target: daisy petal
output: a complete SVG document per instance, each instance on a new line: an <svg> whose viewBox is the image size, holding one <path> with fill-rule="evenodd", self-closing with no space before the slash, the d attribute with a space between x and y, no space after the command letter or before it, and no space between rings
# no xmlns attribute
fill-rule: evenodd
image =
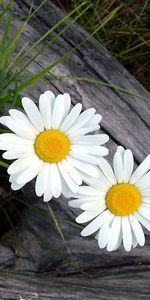
<svg viewBox="0 0 150 300"><path fill-rule="evenodd" d="M140 178L142 179L138 180L135 184L139 189L139 190L144 189L146 189L150 187L150 172L149 172L142 177Z"/></svg>
<svg viewBox="0 0 150 300"><path fill-rule="evenodd" d="M150 231L150 221L149 221L137 211L135 211L134 214L135 218L137 218L140 223L149 231Z"/></svg>
<svg viewBox="0 0 150 300"><path fill-rule="evenodd" d="M18 184L24 184L30 181L37 176L41 169L43 165L43 162L42 161L37 159L37 160L32 162L32 166L29 168L28 168L23 172L22 173L18 178L17 181Z"/></svg>
<svg viewBox="0 0 150 300"><path fill-rule="evenodd" d="M115 176L117 180L118 183L122 183L124 178L123 179L123 174L124 174L122 157L119 151L117 151L114 156L113 163Z"/></svg>
<svg viewBox="0 0 150 300"><path fill-rule="evenodd" d="M30 167L32 164L33 160L35 157L35 155L30 156L25 158L20 158L12 163L8 168L7 171L9 175L10 173L10 175L15 173L20 172L28 167Z"/></svg>
<svg viewBox="0 0 150 300"><path fill-rule="evenodd" d="M58 164L52 163L50 165L50 171L51 185L51 189L52 195L56 198L58 198L60 196L62 189L61 184L61 180L60 175L57 165Z"/></svg>
<svg viewBox="0 0 150 300"><path fill-rule="evenodd" d="M72 179L68 174L64 168L62 164L62 162L58 162L58 167L62 176L64 179L70 190L74 193L76 193L78 189L78 186Z"/></svg>
<svg viewBox="0 0 150 300"><path fill-rule="evenodd" d="M123 244L126 251L130 251L132 246L132 239L131 226L129 220L127 216L123 216L125 217L122 217L122 228L123 240Z"/></svg>
<svg viewBox="0 0 150 300"><path fill-rule="evenodd" d="M104 223L108 222L111 217L111 213L107 210L105 211L100 215L99 215L89 224L81 231L81 235L84 236L88 236L96 232ZM90 215L90 212L84 212L83 214L82 212L82 216L84 213L85 215L89 213L89 217L93 215ZM83 223L82 221L82 217L80 219L77 219ZM91 217L90 221L93 218ZM93 214L95 213L93 212L92 212ZM79 218L81 216L77 217Z"/></svg>
<svg viewBox="0 0 150 300"><path fill-rule="evenodd" d="M67 131L76 120L80 113L82 109L82 105L79 103L75 105L67 116L65 120L63 122L60 127L61 131L66 131L67 133Z"/></svg>
<svg viewBox="0 0 150 300"><path fill-rule="evenodd" d="M42 118L40 113L37 107L34 102L30 99L26 97L22 98L22 104L25 111L28 117L32 123L39 131L43 131L44 130L44 126Z"/></svg>
<svg viewBox="0 0 150 300"><path fill-rule="evenodd" d="M76 222L80 224L83 223L85 223L93 219L99 215L99 213L96 209L96 211L89 212L85 211L76 218ZM92 223L94 222L92 221L88 226ZM96 231L96 230L91 233L91 234ZM94 220L95 221L97 218ZM99 228L98 226L98 228L97 231ZM81 234L82 236L82 231Z"/></svg>
<svg viewBox="0 0 150 300"><path fill-rule="evenodd" d="M114 185L115 184L117 183L115 178L114 173L111 167L107 161L103 158L99 158L99 166L101 170L110 183Z"/></svg>
<svg viewBox="0 0 150 300"><path fill-rule="evenodd" d="M62 163L63 168L66 170L66 171L71 177L75 182L77 185L81 185L82 183L82 179L80 174L67 160L63 160Z"/></svg>
<svg viewBox="0 0 150 300"><path fill-rule="evenodd" d="M71 139L72 143L72 144L85 145L101 145L105 143L109 140L109 136L105 134L96 134L94 135L90 135L84 136L74 137Z"/></svg>
<svg viewBox="0 0 150 300"><path fill-rule="evenodd" d="M96 110L93 108L89 109L88 109L81 113L78 117L76 121L76 124L70 127L69 131L68 129L68 134L70 134L74 132L79 128L83 127L85 124L91 120Z"/></svg>
<svg viewBox="0 0 150 300"><path fill-rule="evenodd" d="M101 249L105 248L108 242L110 233L110 228L108 224L104 224L99 231L98 236L98 244Z"/></svg>
<svg viewBox="0 0 150 300"><path fill-rule="evenodd" d="M80 207L82 210L89 211L98 210L99 212L100 213L106 209L105 201L101 202L103 201L90 201L92 202L87 202L81 205Z"/></svg>
<svg viewBox="0 0 150 300"><path fill-rule="evenodd" d="M118 242L120 234L121 228L121 217L117 216L115 216L111 226L109 237L109 240L107 246L107 251L112 251L116 246Z"/></svg>
<svg viewBox="0 0 150 300"><path fill-rule="evenodd" d="M148 155L144 160L135 171L132 175L130 179L130 183L133 184L137 182L143 175L145 175L150 168L150 155Z"/></svg>
<svg viewBox="0 0 150 300"><path fill-rule="evenodd" d="M44 163L43 166L36 179L35 189L36 193L36 195L40 197L44 194L48 180L50 176L49 169L50 169L50 165L48 163Z"/></svg>
<svg viewBox="0 0 150 300"><path fill-rule="evenodd" d="M62 121L62 120L64 113L64 99L63 95L58 95L55 100L55 101L52 114L52 127L53 129L57 129L59 128Z"/></svg>
<svg viewBox="0 0 150 300"><path fill-rule="evenodd" d="M70 151L70 156L74 158L79 160L80 161L88 163L92 165L98 165L99 161L99 159L94 156L87 154L80 154L76 151Z"/></svg>
<svg viewBox="0 0 150 300"><path fill-rule="evenodd" d="M126 184L129 180L133 171L134 163L133 155L131 151L132 150L127 149L124 154L124 162L123 160L124 164L124 182L126 182Z"/></svg>
<svg viewBox="0 0 150 300"><path fill-rule="evenodd" d="M130 215L129 218L131 226L136 238L138 243L139 243L140 246L143 246L145 243L145 237L141 226L139 222L135 217L134 215Z"/></svg>
<svg viewBox="0 0 150 300"><path fill-rule="evenodd" d="M51 129L51 113L52 115L51 106L51 102L49 98L50 97L47 97L45 93L43 94L41 94L39 100L39 108L44 124L45 128L47 129Z"/></svg>
<svg viewBox="0 0 150 300"><path fill-rule="evenodd" d="M26 139L29 139L34 140L35 138L39 133L30 123L29 121L28 125L26 122L10 120L11 121L7 121L7 125L6 126L15 133L20 136Z"/></svg>
<svg viewBox="0 0 150 300"><path fill-rule="evenodd" d="M16 191L20 189L25 185L23 184L17 184L16 182L12 182L11 187L12 190Z"/></svg>
<svg viewBox="0 0 150 300"><path fill-rule="evenodd" d="M63 120L66 118L70 110L71 104L71 98L69 94L68 93L64 93L63 95L64 101L64 107L65 107L64 111Z"/></svg>
<svg viewBox="0 0 150 300"><path fill-rule="evenodd" d="M80 171L82 171L82 172L94 177L99 177L99 172L96 166L93 166L89 164L85 163L73 158L74 157L69 156L65 158L67 159L66 160L69 162Z"/></svg>

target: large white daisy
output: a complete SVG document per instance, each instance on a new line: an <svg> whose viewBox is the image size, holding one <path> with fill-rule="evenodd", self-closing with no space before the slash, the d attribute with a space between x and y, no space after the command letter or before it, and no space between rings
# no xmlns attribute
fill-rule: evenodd
<svg viewBox="0 0 150 300"><path fill-rule="evenodd" d="M39 97L39 110L32 100L26 97L22 98L22 103L25 113L15 109L9 109L10 116L4 116L0 118L0 123L8 127L13 133L5 133L0 135L0 150L6 150L2 157L9 160L16 159L9 167L8 170L10 177L11 186L13 190L17 190L21 188L28 182L36 177L35 189L38 197L44 195L44 201L48 201L53 197L58 198L61 193L69 196L69 191L76 193L78 189L78 186L82 184L82 175L85 174L95 177L100 176L96 166L99 162L99 157L104 156L108 154L108 149L102 146L108 139L107 134L85 135L88 133L99 129L101 127L98 125L102 118L100 114L95 114L95 108L88 109L81 113L82 107L80 103L75 105L71 110L71 100L69 94L58 95L55 99L54 95L51 91L47 91Z"/></svg>
<svg viewBox="0 0 150 300"><path fill-rule="evenodd" d="M119 146L117 151L114 156L113 163L113 170L105 158L100 158L99 165L99 179L93 179L88 177L84 178L85 182L89 184L89 186L80 186L78 193L75 197L79 199L69 201L69 205L76 208L80 208L85 211L76 218L77 223L83 223L91 221L81 232L81 236L88 236L97 232L96 239L97 237L99 248L105 248L106 246L108 251L112 251L117 249L123 241L123 244L126 251L130 251L131 247L135 247L139 244L142 247L145 243L145 236L141 224L148 230L150 230L150 155L147 156L137 169L133 173L133 168L134 162L131 150L124 150L124 147Z"/></svg>

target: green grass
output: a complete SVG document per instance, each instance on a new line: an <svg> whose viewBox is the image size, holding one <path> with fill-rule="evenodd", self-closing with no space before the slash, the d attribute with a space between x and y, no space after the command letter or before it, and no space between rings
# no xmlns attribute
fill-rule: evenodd
<svg viewBox="0 0 150 300"><path fill-rule="evenodd" d="M149 68L150 60L150 46L149 23L150 1L148 0L139 1L137 0L132 1L130 0L123 1L109 0L88 0L89 3L93 3L93 6L80 18L79 23L84 28L90 33L94 31L112 11L115 8L122 4L121 8L115 15L113 19L102 27L102 29L95 34L95 38L107 48L111 52L113 56L117 58L124 66L126 68L149 90L150 84ZM69 1L65 1L57 0L58 5L62 8L67 11L76 7L80 2L76 0ZM78 10L79 15L81 13L82 7L81 6Z"/></svg>

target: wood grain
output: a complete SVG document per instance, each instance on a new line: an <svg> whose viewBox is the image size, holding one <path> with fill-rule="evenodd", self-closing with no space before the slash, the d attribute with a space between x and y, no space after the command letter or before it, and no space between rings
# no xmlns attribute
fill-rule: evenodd
<svg viewBox="0 0 150 300"><path fill-rule="evenodd" d="M22 300L37 299L110 299L149 299L150 290L149 285L149 279L150 259L149 248L136 248L128 254L122 248L115 252L111 253L99 249L96 242L93 238L80 238L80 229L68 223L73 221L77 212L67 207L67 200L62 197L51 202L52 208L59 221L72 255L69 255L48 213L47 207L43 201L34 195L34 183L24 188L23 192L26 203L34 206L35 210L25 208L21 215L16 228L18 240L16 241L14 234L11 230L1 239L0 250L0 299ZM53 74L58 75L81 77L104 81L109 84L113 84L149 99L149 94L137 80L116 60L112 57L108 51L93 38L88 39L88 35L79 25L74 24L42 55L36 59L32 65L28 67L28 72L22 75L22 81L34 74L68 51L72 47L87 39L73 54L49 73L35 87L23 92L23 95L29 96L36 101L41 93L49 88L56 94L66 92L71 93L73 104L81 102L84 108L95 107L103 116L101 131L110 134L110 139L108 145L110 149L110 162L118 144L133 150L138 165L150 151L150 129L149 104L134 96L101 85L79 80L53 80L49 77ZM62 18L64 14L54 5L49 0L43 9L47 13L34 18L27 24L18 46L18 51L26 42L30 44L55 24L58 20ZM21 1L15 0L13 4L12 13L15 17L12 26L12 34L16 31L21 21L17 16L28 15L31 1L27 0ZM146 232L147 245L150 244L149 232ZM42 1L36 0L33 5L34 9ZM53 34L57 34L61 28L60 26ZM34 55L37 49L33 49L32 55ZM52 35L47 40L51 39Z"/></svg>

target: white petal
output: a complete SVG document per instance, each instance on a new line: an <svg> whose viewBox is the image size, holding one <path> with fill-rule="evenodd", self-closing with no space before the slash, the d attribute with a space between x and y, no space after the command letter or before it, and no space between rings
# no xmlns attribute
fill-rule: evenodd
<svg viewBox="0 0 150 300"><path fill-rule="evenodd" d="M80 186L78 190L78 193L82 194L80 195L95 196L101 196L101 191L100 191L97 189L93 188L90 186Z"/></svg>
<svg viewBox="0 0 150 300"><path fill-rule="evenodd" d="M18 178L17 181L18 184L23 184L24 182L24 184L30 181L37 176L37 175L40 171L43 165L43 162L42 161L37 159L36 162L34 160L31 167L26 169Z"/></svg>
<svg viewBox="0 0 150 300"><path fill-rule="evenodd" d="M2 133L4 134L0 134L0 142L2 142L12 144L24 144L22 145L31 144L29 145L33 144L33 141L26 139L25 139L21 137L16 135L17 134L9 133Z"/></svg>
<svg viewBox="0 0 150 300"><path fill-rule="evenodd" d="M51 112L53 109L54 104L55 100L55 96L54 93L48 90L44 92L44 93L49 100L51 107Z"/></svg>
<svg viewBox="0 0 150 300"><path fill-rule="evenodd" d="M76 193L78 189L78 186L72 179L68 174L64 168L61 162L58 163L58 167L59 169L61 174L69 188L73 193Z"/></svg>
<svg viewBox="0 0 150 300"><path fill-rule="evenodd" d="M29 151L34 151L33 143L29 144L23 144L25 145L17 143L16 144L7 142L0 142L0 149L3 150L13 150L15 149L19 151L19 150L22 151L23 149L23 152L27 150L27 151L31 150Z"/></svg>
<svg viewBox="0 0 150 300"><path fill-rule="evenodd" d="M143 226L149 231L150 231L150 221L149 221L137 211L136 212L135 210L134 215Z"/></svg>
<svg viewBox="0 0 150 300"><path fill-rule="evenodd" d="M18 135L26 139L34 140L35 138L39 133L30 123L28 124L21 121L19 122L20 121L9 120L11 121L7 121L7 127Z"/></svg>
<svg viewBox="0 0 150 300"><path fill-rule="evenodd" d="M34 102L30 99L26 97L22 98L22 104L25 111L28 117L32 123L39 131L43 131L44 130L44 126L42 118L40 113L37 107Z"/></svg>
<svg viewBox="0 0 150 300"><path fill-rule="evenodd" d="M19 172L11 175L10 174L9 181L10 183L14 183L12 182L16 183L16 179L17 180L19 175L22 173Z"/></svg>
<svg viewBox="0 0 150 300"><path fill-rule="evenodd" d="M116 152L113 159L113 166L116 179L118 183L122 183L124 179L124 173L123 164L122 157L120 153L121 152Z"/></svg>
<svg viewBox="0 0 150 300"><path fill-rule="evenodd" d="M143 246L145 243L145 238L142 227L141 226L139 222L135 217L134 215L130 215L129 218L131 226L133 230L138 243L139 243L140 246Z"/></svg>
<svg viewBox="0 0 150 300"><path fill-rule="evenodd" d="M141 178L140 180L136 181L135 185L140 189L138 190L150 188L150 172L149 172L142 177Z"/></svg>
<svg viewBox="0 0 150 300"><path fill-rule="evenodd" d="M136 248L138 244L138 242L136 238L135 234L132 228L132 227L131 225L132 239L132 244L133 248Z"/></svg>
<svg viewBox="0 0 150 300"><path fill-rule="evenodd" d="M8 160L20 158L27 157L31 156L35 154L33 149L22 149L22 150L19 148L18 148L14 150L9 150L4 153L3 153L2 157L5 159L9 159Z"/></svg>
<svg viewBox="0 0 150 300"><path fill-rule="evenodd" d="M120 153L122 157L123 160L124 158L125 149L121 146L118 146L117 148L117 152L121 152Z"/></svg>
<svg viewBox="0 0 150 300"><path fill-rule="evenodd" d="M82 171L84 173L94 177L99 177L99 172L96 166L93 166L89 164L85 163L71 157L72 156L67 156L66 159L68 161L76 168L80 171Z"/></svg>
<svg viewBox="0 0 150 300"><path fill-rule="evenodd" d="M7 171L9 175L10 173L10 175L15 173L20 172L25 169L31 166L34 158L35 158L35 155L30 156L25 158L20 158L12 163L8 168Z"/></svg>
<svg viewBox="0 0 150 300"><path fill-rule="evenodd" d="M124 182L128 182L130 178L133 171L134 163L133 155L131 151L132 150L127 149L124 154L124 159L123 164L124 162Z"/></svg>
<svg viewBox="0 0 150 300"><path fill-rule="evenodd" d="M95 211L91 211L89 212L85 211L76 218L76 222L80 224L81 223L85 223L91 220L97 216L98 214L99 216L99 212L97 210ZM88 225L89 226L91 223ZM82 231L81 234L82 236Z"/></svg>
<svg viewBox="0 0 150 300"><path fill-rule="evenodd" d="M89 108L91 109L88 109L81 113L78 117L76 121L75 125L71 126L69 130L68 129L68 134L70 134L77 130L77 129L82 127L88 122L91 120L96 110L93 108Z"/></svg>
<svg viewBox="0 0 150 300"><path fill-rule="evenodd" d="M64 99L63 95L58 95L55 100L52 114L52 127L53 129L57 129L59 128L62 121L62 120L64 113Z"/></svg>
<svg viewBox="0 0 150 300"><path fill-rule="evenodd" d="M141 196L144 197L150 197L150 189L140 189Z"/></svg>
<svg viewBox="0 0 150 300"><path fill-rule="evenodd" d="M62 189L62 195L66 198L70 198L75 196L73 195L76 195L76 193L74 194L70 189L66 183L62 176L61 175Z"/></svg>
<svg viewBox="0 0 150 300"><path fill-rule="evenodd" d="M58 198L61 194L62 188L60 175L57 165L58 164L52 163L50 165L50 175L51 185L51 189L52 195L56 198Z"/></svg>
<svg viewBox="0 0 150 300"><path fill-rule="evenodd" d="M16 182L12 182L11 187L12 190L16 191L20 189L25 185L23 184L17 184Z"/></svg>
<svg viewBox="0 0 150 300"><path fill-rule="evenodd" d="M84 204L88 202L97 201L95 202L102 200L98 198L100 197L87 197L86 195L86 199L84 196L83 198L80 196L81 197L74 200L70 200L68 203L69 206L72 207L76 208L80 208L82 204Z"/></svg>
<svg viewBox="0 0 150 300"><path fill-rule="evenodd" d="M64 101L64 109L65 107L64 111L63 120L66 118L70 110L71 104L71 98L69 94L68 93L64 93L63 95Z"/></svg>
<svg viewBox="0 0 150 300"><path fill-rule="evenodd" d="M103 158L99 158L99 166L101 170L110 183L114 185L117 183L116 180L115 175L114 177L114 173L111 167L107 161Z"/></svg>
<svg viewBox="0 0 150 300"><path fill-rule="evenodd" d="M142 203L138 210L139 213L145 218L150 221L150 210L147 210L143 205Z"/></svg>
<svg viewBox="0 0 150 300"><path fill-rule="evenodd" d="M106 143L109 139L109 136L105 134L94 134L96 135L91 135L83 136L75 137L71 139L72 143L72 144L87 145L102 145Z"/></svg>
<svg viewBox="0 0 150 300"><path fill-rule="evenodd" d="M90 125L92 126L97 124L97 125L101 122L102 118L103 117L99 114L95 114L90 121ZM87 124L89 123L88 121L84 126L84 127L89 125Z"/></svg>
<svg viewBox="0 0 150 300"><path fill-rule="evenodd" d="M60 127L61 131L65 131L66 132L72 125L76 120L80 113L82 109L82 105L79 103L75 105L70 112L66 118L63 122Z"/></svg>
<svg viewBox="0 0 150 300"><path fill-rule="evenodd" d="M47 187L44 193L43 200L45 202L47 202L51 200L53 196L51 191L50 186L47 186Z"/></svg>
<svg viewBox="0 0 150 300"><path fill-rule="evenodd" d="M116 246L118 242L120 234L121 228L121 217L117 216L116 215L112 223L109 236L109 240L107 246L107 251L112 251Z"/></svg>
<svg viewBox="0 0 150 300"><path fill-rule="evenodd" d="M118 241L116 245L116 246L111 250L114 251L119 248L122 242L122 228L121 226L120 234L118 238Z"/></svg>
<svg viewBox="0 0 150 300"><path fill-rule="evenodd" d="M89 224L81 231L81 235L84 236L88 236L96 232L103 224L107 223L110 219L112 214L107 210L105 211L100 215L99 215ZM88 212L84 212L83 214L82 212L82 215L85 214L89 213ZM93 213L94 215L94 212ZM81 222L82 224L82 221Z"/></svg>
<svg viewBox="0 0 150 300"><path fill-rule="evenodd" d="M45 93L43 94L41 94L39 100L39 108L43 121L44 125L46 129L51 129L51 113L52 115L51 106L51 101L49 97L47 97Z"/></svg>
<svg viewBox="0 0 150 300"><path fill-rule="evenodd" d="M127 216L123 216L125 217L122 217L122 228L123 240L123 244L126 251L130 251L132 246L132 239L131 226L129 220Z"/></svg>
<svg viewBox="0 0 150 300"><path fill-rule="evenodd" d="M98 158L88 154L80 154L76 151L70 151L70 156L82 162L84 162L94 165L98 165L99 161L99 160Z"/></svg>
<svg viewBox="0 0 150 300"><path fill-rule="evenodd" d="M82 179L80 174L67 160L63 160L62 163L63 168L65 169L69 176L70 175L71 177L77 185L81 185L82 183Z"/></svg>
<svg viewBox="0 0 150 300"><path fill-rule="evenodd" d="M69 138L73 139L71 138L81 135L85 135L90 132L96 131L100 129L100 126L96 124L97 125L93 124L95 125L83 128L80 128L76 130L75 129L72 133L68 134Z"/></svg>
<svg viewBox="0 0 150 300"><path fill-rule="evenodd" d="M145 204L145 203L150 204L150 195L148 196L146 196L142 197L142 203Z"/></svg>
<svg viewBox="0 0 150 300"><path fill-rule="evenodd" d="M7 122L12 120L13 119L9 116L4 116L0 117L0 124L5 125L3 126L7 126Z"/></svg>
<svg viewBox="0 0 150 300"><path fill-rule="evenodd" d="M18 110L14 109L10 109L9 112L9 113L14 120L18 121L22 120L24 122L28 122L26 123L30 122L26 115L22 112Z"/></svg>
<svg viewBox="0 0 150 300"><path fill-rule="evenodd" d="M130 179L130 183L134 184L135 183L144 175L147 173L150 168L150 155L148 155L144 160L135 171L132 175Z"/></svg>
<svg viewBox="0 0 150 300"><path fill-rule="evenodd" d="M103 156L108 154L108 149L102 146L97 146L93 145L87 146L89 145L84 146L86 145L71 145L71 151L73 151L79 154L84 154L86 153L94 155Z"/></svg>
<svg viewBox="0 0 150 300"><path fill-rule="evenodd" d="M99 201L92 201L86 202L80 206L81 209L86 211L90 211L97 210L99 211L99 213L105 210L106 208L105 201L97 200Z"/></svg>
<svg viewBox="0 0 150 300"><path fill-rule="evenodd" d="M98 236L98 244L101 249L105 248L109 240L110 230L110 228L108 224L104 224L99 231Z"/></svg>
<svg viewBox="0 0 150 300"><path fill-rule="evenodd" d="M44 193L46 189L47 183L47 181L50 181L50 167L49 163L44 163L43 166L36 179L35 187L35 191L37 195L37 196L41 197Z"/></svg>

